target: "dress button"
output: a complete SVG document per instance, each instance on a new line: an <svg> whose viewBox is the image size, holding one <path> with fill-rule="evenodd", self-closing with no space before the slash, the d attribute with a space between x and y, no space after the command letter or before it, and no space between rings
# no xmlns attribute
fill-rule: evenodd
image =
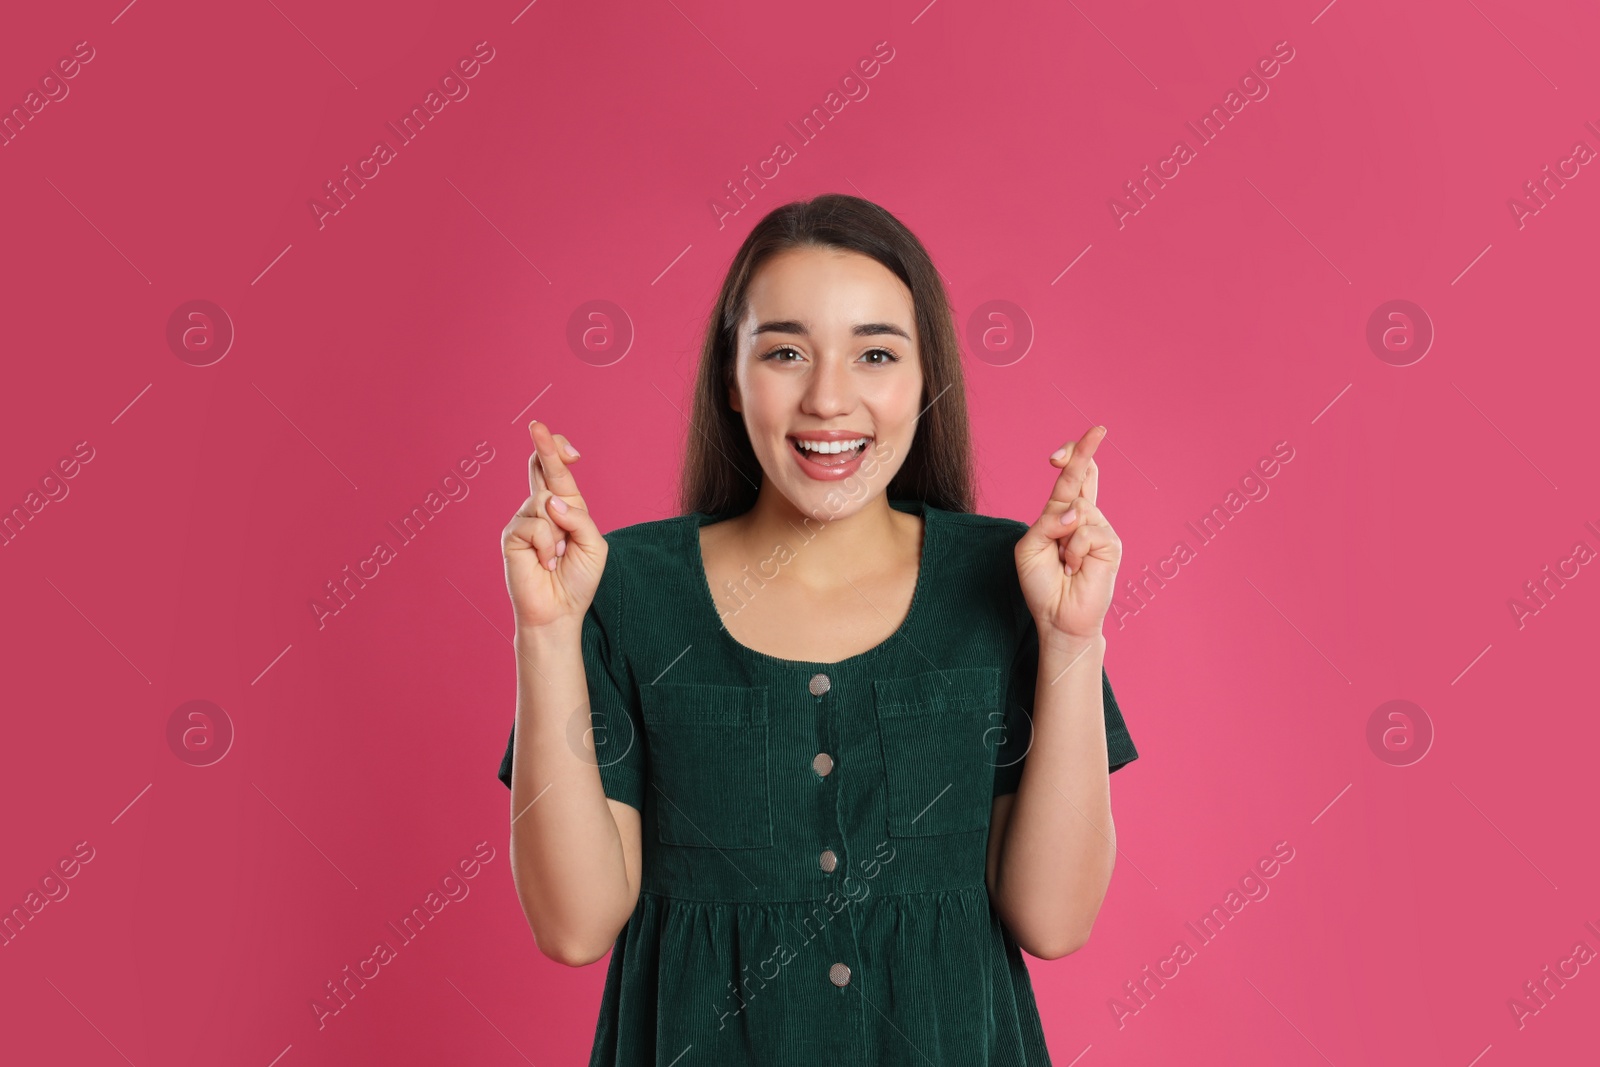
<svg viewBox="0 0 1600 1067"><path fill-rule="evenodd" d="M831 872L835 870L838 864L838 860L837 856L830 848L822 852L819 857L819 863L822 870L826 872Z"/></svg>
<svg viewBox="0 0 1600 1067"><path fill-rule="evenodd" d="M812 766L815 772L821 776L827 776L833 768L834 762L831 756L824 752L816 755L812 762Z"/></svg>
<svg viewBox="0 0 1600 1067"><path fill-rule="evenodd" d="M831 687L831 682L827 675L822 673L818 673L811 678L808 686L810 693L814 696L820 697L827 693Z"/></svg>
<svg viewBox="0 0 1600 1067"><path fill-rule="evenodd" d="M834 985L841 988L849 984L851 973L850 968L842 962L836 962L829 969L829 979Z"/></svg>

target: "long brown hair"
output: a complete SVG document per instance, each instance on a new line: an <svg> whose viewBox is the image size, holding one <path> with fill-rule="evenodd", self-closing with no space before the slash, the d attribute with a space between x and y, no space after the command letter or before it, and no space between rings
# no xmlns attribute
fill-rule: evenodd
<svg viewBox="0 0 1600 1067"><path fill-rule="evenodd" d="M974 511L973 460L957 329L942 280L920 240L887 210L868 200L845 194L826 194L776 207L757 223L734 256L708 320L696 379L690 428L680 484L681 511L733 516L753 508L763 473L739 414L729 404L737 346L736 331L745 314L747 286L760 266L774 255L800 246L843 249L871 257L896 275L912 293L923 376L922 412L909 453L885 492L890 500L920 500L947 511Z"/></svg>

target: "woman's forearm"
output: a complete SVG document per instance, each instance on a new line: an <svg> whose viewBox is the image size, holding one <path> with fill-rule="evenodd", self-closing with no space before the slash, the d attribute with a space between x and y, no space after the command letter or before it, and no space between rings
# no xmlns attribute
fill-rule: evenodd
<svg viewBox="0 0 1600 1067"><path fill-rule="evenodd" d="M550 958L577 967L603 957L632 913L638 896L639 872L626 862L621 828L604 793L594 749L579 625L519 629L515 639L518 685L512 779L510 857L518 894L538 947Z"/></svg>
<svg viewBox="0 0 1600 1067"><path fill-rule="evenodd" d="M994 889L995 907L1021 948L1048 960L1075 951L1086 942L1108 887L1115 857L1115 831L1111 814L1102 686L1105 639L1101 634L1089 641L1071 641L1057 634L1041 633L1039 669L1032 726L1032 737L1019 786L1004 827Z"/></svg>

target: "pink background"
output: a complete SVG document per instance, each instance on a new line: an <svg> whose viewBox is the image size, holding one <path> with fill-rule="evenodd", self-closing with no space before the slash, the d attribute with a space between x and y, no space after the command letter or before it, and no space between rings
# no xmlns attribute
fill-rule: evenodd
<svg viewBox="0 0 1600 1067"><path fill-rule="evenodd" d="M1089 946L1031 969L1056 1063L1545 1064L1594 1059L1600 967L1586 965L1520 1026L1507 1001L1583 943L1600 952L1600 865L1594 847L1594 652L1600 579L1587 564L1520 623L1508 603L1581 542L1600 550L1600 493L1593 457L1595 245L1600 175L1586 165L1521 226L1507 202L1581 140L1600 150L1599 15L1578 2L1111 4L830 3L766 10L725 3L240 3L108 0L10 11L0 42L0 103L11 109L81 40L94 56L0 151L6 217L0 507L18 507L81 441L94 456L0 551L6 633L0 906L17 907L80 841L94 856L0 953L0 1060L81 1064L586 1063L605 967L566 970L535 951L507 871L507 792L494 776L514 711L514 669L498 532L526 493L527 419L547 419L583 451L580 481L604 530L669 514L700 327L728 259L760 214L788 200L839 190L882 202L921 236L948 280L963 330L987 301L1010 301L1023 359L997 334L966 353L986 512L1033 520L1050 488L1049 451L1104 421L1101 504L1126 543L1126 578L1188 541L1195 557L1110 633L1109 669L1143 758L1113 778L1121 862ZM494 58L321 229L307 203L482 40ZM1295 850L1269 887L1121 1026L1109 1004L1281 840ZM493 855L425 930L320 1029L310 1003L482 842ZM1395 367L1366 343L1368 318L1395 298L1419 305L1437 336L1421 361ZM194 367L167 340L168 318L191 299L219 305L237 334L222 360ZM167 736L175 710L192 699L215 703L235 734L224 759L193 767ZM1282 440L1295 454L1210 544L1187 530ZM1283 40L1294 55L1209 145L1187 129ZM1419 763L1367 742L1370 717L1395 699L1414 702L1435 737ZM894 54L810 144L789 129L883 41ZM1119 229L1108 201L1182 137L1198 154ZM491 456L412 544L389 530L482 442ZM310 602L382 539L397 555L320 629ZM782 139L796 156L721 227L710 204ZM621 308L609 350L569 345L572 316L593 299Z"/></svg>

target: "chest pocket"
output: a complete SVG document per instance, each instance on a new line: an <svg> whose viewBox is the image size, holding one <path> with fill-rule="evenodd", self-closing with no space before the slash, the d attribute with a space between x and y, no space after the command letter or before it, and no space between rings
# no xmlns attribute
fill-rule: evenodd
<svg viewBox="0 0 1600 1067"><path fill-rule="evenodd" d="M679 683L658 683L640 687L640 707L649 743L650 773L659 840L662 844L726 849L770 847L773 843L769 780L769 733L766 689Z"/></svg>
<svg viewBox="0 0 1600 1067"><path fill-rule="evenodd" d="M873 682L875 711L887 778L888 831L892 836L911 837L968 832L987 828L990 819L998 733L993 729L999 704L1000 668L955 668Z"/></svg>

